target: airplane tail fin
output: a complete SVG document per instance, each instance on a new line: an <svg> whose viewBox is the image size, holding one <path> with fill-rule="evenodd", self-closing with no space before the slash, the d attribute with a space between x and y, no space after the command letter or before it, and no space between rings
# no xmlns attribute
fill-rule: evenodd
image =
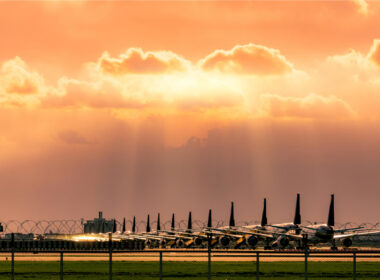
<svg viewBox="0 0 380 280"><path fill-rule="evenodd" d="M212 228L212 210L210 208L209 212L208 221L207 227L209 228Z"/></svg>
<svg viewBox="0 0 380 280"><path fill-rule="evenodd" d="M192 214L190 210L188 220L188 226L187 227L188 231L191 231L192 229Z"/></svg>
<svg viewBox="0 0 380 280"><path fill-rule="evenodd" d="M174 231L175 229L175 215L173 212L172 217L171 226L171 230Z"/></svg>
<svg viewBox="0 0 380 280"><path fill-rule="evenodd" d="M294 219L294 224L297 225L301 224L301 220L300 207L300 195L298 192L297 195L296 207Z"/></svg>
<svg viewBox="0 0 380 280"><path fill-rule="evenodd" d="M328 221L327 225L330 226L334 226L335 224L334 206L334 194L332 194L331 197L330 207L329 208Z"/></svg>
<svg viewBox="0 0 380 280"><path fill-rule="evenodd" d="M132 233L135 233L136 231L136 219L134 215L133 220L132 229Z"/></svg>
<svg viewBox="0 0 380 280"><path fill-rule="evenodd" d="M148 213L147 219L146 232L150 232L151 231L150 222L150 216Z"/></svg>
<svg viewBox="0 0 380 280"><path fill-rule="evenodd" d="M234 204L235 203L231 202L231 209L230 216L229 227L233 227L235 226L234 211Z"/></svg>
<svg viewBox="0 0 380 280"><path fill-rule="evenodd" d="M157 222L157 231L160 231L161 230L160 219L160 213L158 213Z"/></svg>
<svg viewBox="0 0 380 280"><path fill-rule="evenodd" d="M123 234L126 230L126 221L124 216L123 221L122 230Z"/></svg>
<svg viewBox="0 0 380 280"><path fill-rule="evenodd" d="M117 230L116 219L114 219L113 222L113 228L112 232L115 233Z"/></svg>
<svg viewBox="0 0 380 280"><path fill-rule="evenodd" d="M267 219L266 204L266 198L264 198L264 204L263 209L261 222L261 226L263 226L267 225Z"/></svg>

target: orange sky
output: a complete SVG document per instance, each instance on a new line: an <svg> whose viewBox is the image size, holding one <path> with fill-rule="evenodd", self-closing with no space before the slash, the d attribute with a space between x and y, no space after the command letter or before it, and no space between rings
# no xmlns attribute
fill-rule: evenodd
<svg viewBox="0 0 380 280"><path fill-rule="evenodd" d="M337 194L337 218L341 221L379 221L378 209L380 154L380 28L380 2L352 1L198 1L129 1L34 1L0 2L0 184L4 200L0 206L0 220L36 218L50 219L92 217L101 209L106 215L118 217L161 213L168 216L174 210L181 216L191 209L200 220L211 206L219 219L226 218L229 202L234 199L240 220L258 220L263 196L268 198L270 221L283 221L292 217L295 192L302 193L305 220L325 221L330 192Z"/></svg>

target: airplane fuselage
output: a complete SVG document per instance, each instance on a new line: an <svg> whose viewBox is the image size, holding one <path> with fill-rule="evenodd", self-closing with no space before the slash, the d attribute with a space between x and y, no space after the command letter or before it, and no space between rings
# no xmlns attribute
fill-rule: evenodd
<svg viewBox="0 0 380 280"><path fill-rule="evenodd" d="M306 234L308 242L313 243L311 244L325 243L332 242L334 239L334 228L325 224L317 224L315 225L308 226L302 228L301 234Z"/></svg>

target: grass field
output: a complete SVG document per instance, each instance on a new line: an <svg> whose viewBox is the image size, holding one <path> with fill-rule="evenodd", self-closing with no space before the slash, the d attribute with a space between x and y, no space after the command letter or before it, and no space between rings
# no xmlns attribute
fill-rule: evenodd
<svg viewBox="0 0 380 280"><path fill-rule="evenodd" d="M64 263L64 279L95 280L108 279L108 262L98 261L72 261ZM158 279L159 266L158 262L121 262L113 262L114 279L148 280L153 279ZM16 280L23 279L37 279L41 280L52 279L59 279L59 262L37 262L17 261L15 264ZM171 279L196 280L207 279L207 262L163 262L164 279ZM216 262L212 264L212 279L227 280L253 279L256 274L256 267L255 263L249 262ZM304 262L264 262L260 264L260 279L303 279L304 267ZM309 279L352 279L352 262L329 262L309 262ZM380 262L361 262L357 264L358 279L380 279ZM10 279L10 262L0 262L0 279Z"/></svg>

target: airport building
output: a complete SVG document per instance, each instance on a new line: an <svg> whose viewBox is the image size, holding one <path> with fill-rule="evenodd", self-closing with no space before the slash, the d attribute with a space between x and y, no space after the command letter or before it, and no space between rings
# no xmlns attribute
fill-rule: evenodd
<svg viewBox="0 0 380 280"><path fill-rule="evenodd" d="M87 220L87 221L84 225L84 233L101 233L112 232L113 230L115 219L107 220L103 218L103 214L100 210L99 214L99 217L92 220Z"/></svg>
<svg viewBox="0 0 380 280"><path fill-rule="evenodd" d="M32 233L25 234L23 233L13 233L14 235L14 239L17 240L34 240L34 234ZM3 239L11 240L12 233L7 233L6 235L5 233L5 238Z"/></svg>

